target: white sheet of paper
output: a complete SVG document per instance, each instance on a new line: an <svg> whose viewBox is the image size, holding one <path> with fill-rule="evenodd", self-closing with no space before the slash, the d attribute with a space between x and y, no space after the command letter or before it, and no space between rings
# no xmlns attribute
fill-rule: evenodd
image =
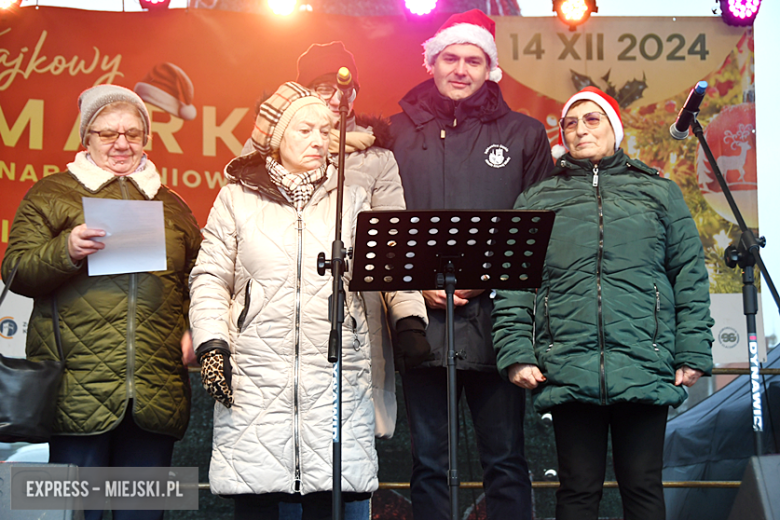
<svg viewBox="0 0 780 520"><path fill-rule="evenodd" d="M120 200L82 197L86 226L91 229L103 229L107 236L94 239L105 243L105 248L87 257L89 276L155 271L167 270L163 203L159 201Z"/></svg>

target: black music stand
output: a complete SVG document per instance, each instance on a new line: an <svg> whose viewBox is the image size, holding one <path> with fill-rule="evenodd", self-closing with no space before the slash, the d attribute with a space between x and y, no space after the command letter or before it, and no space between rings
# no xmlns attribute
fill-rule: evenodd
<svg viewBox="0 0 780 520"><path fill-rule="evenodd" d="M450 494L451 518L455 520L458 516L457 424L456 355L454 344L454 289L511 290L537 288L541 285L542 271L554 218L553 211L497 210L428 210L424 211L368 211L359 214L354 245L352 278L349 282L349 291L384 291L445 289L446 295L446 325L448 396L449 462L448 482Z"/></svg>

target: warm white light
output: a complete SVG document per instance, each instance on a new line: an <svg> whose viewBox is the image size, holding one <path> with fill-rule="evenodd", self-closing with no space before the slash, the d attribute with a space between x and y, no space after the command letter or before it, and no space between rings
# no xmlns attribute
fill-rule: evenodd
<svg viewBox="0 0 780 520"><path fill-rule="evenodd" d="M585 0L569 0L561 3L561 12L567 20L576 21L580 20L588 10L588 6L586 5Z"/></svg>
<svg viewBox="0 0 780 520"><path fill-rule="evenodd" d="M283 16L290 15L295 9L296 4L298 0L268 0L268 4L273 13L279 15Z"/></svg>
<svg viewBox="0 0 780 520"><path fill-rule="evenodd" d="M405 4L408 10L412 13L416 15L424 15L430 13L436 6L437 0L405 0Z"/></svg>
<svg viewBox="0 0 780 520"><path fill-rule="evenodd" d="M8 9L16 4L18 2L15 0L0 0L0 9Z"/></svg>

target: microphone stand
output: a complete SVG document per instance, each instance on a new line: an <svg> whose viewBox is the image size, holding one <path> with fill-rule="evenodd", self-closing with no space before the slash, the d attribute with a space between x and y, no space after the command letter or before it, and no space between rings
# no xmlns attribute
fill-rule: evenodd
<svg viewBox="0 0 780 520"><path fill-rule="evenodd" d="M351 94L351 88L341 90L342 95L339 107L339 136L337 194L335 226L335 238L332 243L331 258L326 260L325 253L318 253L317 264L318 273L323 277L330 269L333 279L332 294L329 298L329 318L331 325L328 348L328 361L334 364L333 375L333 388L334 398L332 444L333 469L332 474L333 487L332 492L332 520L341 520L343 515L341 485L342 459L341 455L342 377L342 359L341 359L345 296L343 276L348 269L347 260L347 252L341 239L344 184L346 122Z"/></svg>
<svg viewBox="0 0 780 520"><path fill-rule="evenodd" d="M724 257L727 265L733 269L738 265L742 270L743 292L743 308L747 324L753 429L756 455L763 456L763 417L759 379L760 363L758 359L758 346L756 330L756 316L758 308L757 290L754 284L754 266L758 266L779 310L780 308L780 297L761 258L760 249L766 245L765 237L756 238L751 229L747 226L722 174L704 136L702 127L694 114L691 126L702 147L740 228L742 233L737 247L730 245L725 249Z"/></svg>

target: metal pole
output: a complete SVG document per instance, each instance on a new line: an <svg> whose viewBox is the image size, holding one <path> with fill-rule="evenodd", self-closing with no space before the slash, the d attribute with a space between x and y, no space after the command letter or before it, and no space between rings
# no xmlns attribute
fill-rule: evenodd
<svg viewBox="0 0 780 520"><path fill-rule="evenodd" d="M456 353L454 345L454 295L456 279L452 262L448 262L446 272L444 276L445 290L447 302L446 307L447 316L446 325L447 359L448 418L448 440L449 460L448 481L450 496L451 520L457 520L459 514L458 499L459 478L457 466L457 448L458 440L457 407L458 398L457 389Z"/></svg>
<svg viewBox="0 0 780 520"><path fill-rule="evenodd" d="M758 357L758 346L756 333L757 293L754 283L754 266L758 265L779 307L777 292L761 260L759 248L762 244L747 226L741 214L704 136L702 126L694 116L691 126L721 187L742 232L738 247L730 246L725 250L725 260L728 266L733 268L738 265L742 268L743 290L743 309L747 324L752 420L755 449L758 456L763 455L763 422L759 375L760 364Z"/></svg>

